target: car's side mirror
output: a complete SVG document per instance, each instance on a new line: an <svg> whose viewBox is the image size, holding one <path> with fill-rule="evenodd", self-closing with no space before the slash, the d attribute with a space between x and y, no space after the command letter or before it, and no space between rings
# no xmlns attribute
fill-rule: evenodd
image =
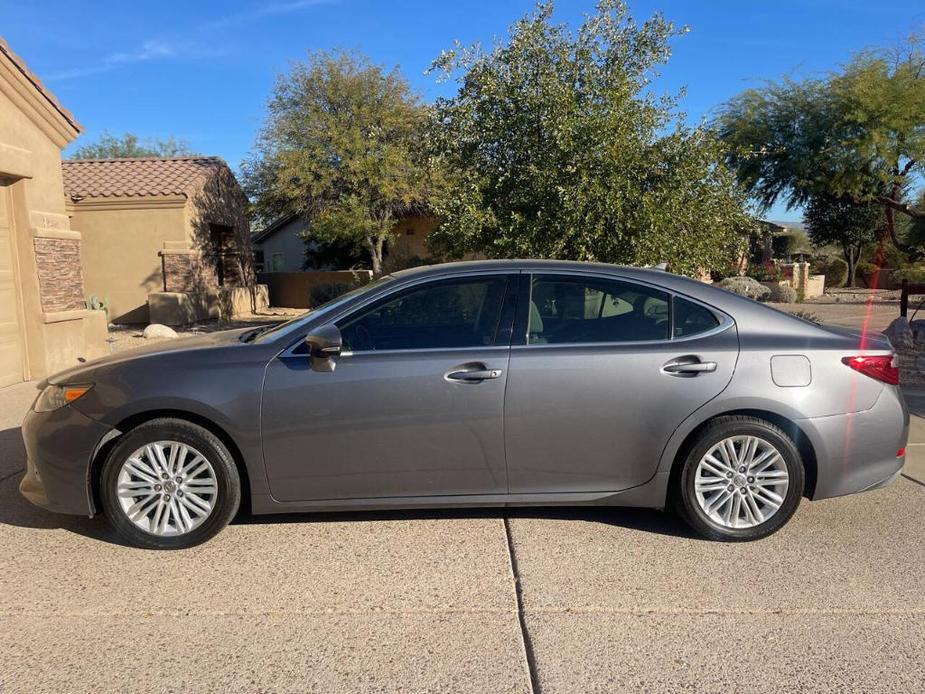
<svg viewBox="0 0 925 694"><path fill-rule="evenodd" d="M323 372L333 372L336 365L334 358L340 355L342 347L342 338L339 330L334 324L327 324L316 329L304 338L309 351L311 367L314 371Z"/></svg>

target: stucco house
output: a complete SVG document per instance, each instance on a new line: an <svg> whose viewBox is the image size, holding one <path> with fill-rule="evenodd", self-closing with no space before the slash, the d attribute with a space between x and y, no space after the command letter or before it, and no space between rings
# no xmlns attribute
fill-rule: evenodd
<svg viewBox="0 0 925 694"><path fill-rule="evenodd" d="M77 137L83 128L0 37L0 386L42 377L107 352L107 325L105 312L86 310L84 280L81 262L83 237L78 227L72 227L65 208L60 151Z"/></svg>
<svg viewBox="0 0 925 694"><path fill-rule="evenodd" d="M184 157L64 161L62 167L67 212L73 226L83 231L83 270L87 295L95 295L108 305L110 320L122 323L145 323L152 319L149 311L186 302L189 315L182 320L155 316L157 322L186 322L207 317L209 307L231 288L241 288L253 282L246 198L229 167L218 157Z"/></svg>
<svg viewBox="0 0 925 694"><path fill-rule="evenodd" d="M285 272L296 272L305 269L342 270L356 264L361 258L338 258L338 254L324 253L320 244L309 241L308 248L319 251L318 256L306 266L306 244L303 238L308 230L308 224L304 217L287 214L253 235L252 242L258 271L266 273ZM432 216L414 215L400 219L395 226L395 234L386 246L385 256L398 254L407 259L414 258L427 259L430 255L426 242L427 236L436 228L437 222Z"/></svg>

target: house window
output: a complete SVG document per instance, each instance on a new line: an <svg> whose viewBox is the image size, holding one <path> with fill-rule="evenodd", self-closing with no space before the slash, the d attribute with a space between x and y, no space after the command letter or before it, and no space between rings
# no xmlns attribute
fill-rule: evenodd
<svg viewBox="0 0 925 694"><path fill-rule="evenodd" d="M230 263L233 268L234 244L233 238L234 232L232 227L225 225L209 224L211 252L211 259L215 270L218 286L224 286L226 277L226 264Z"/></svg>
<svg viewBox="0 0 925 694"><path fill-rule="evenodd" d="M279 272L283 271L284 265L284 253L274 253L272 256L271 272Z"/></svg>
<svg viewBox="0 0 925 694"><path fill-rule="evenodd" d="M264 251L260 249L254 249L254 256L255 270L258 274L264 272L264 266L265 260L264 255Z"/></svg>

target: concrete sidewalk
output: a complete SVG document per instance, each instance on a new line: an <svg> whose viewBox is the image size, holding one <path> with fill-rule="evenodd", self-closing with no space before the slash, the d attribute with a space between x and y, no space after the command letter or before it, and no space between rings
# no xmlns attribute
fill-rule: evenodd
<svg viewBox="0 0 925 694"><path fill-rule="evenodd" d="M758 543L723 544L700 541L675 519L657 512L601 509L474 511L274 517L238 521L207 545L181 552L144 552L121 545L103 520L51 515L26 503L16 489L24 460L18 425L35 392L31 385L0 390L0 682L1 692L513 692L726 691L735 689L925 691L925 575L925 486L904 477L881 491L802 505L793 521L778 534Z"/></svg>

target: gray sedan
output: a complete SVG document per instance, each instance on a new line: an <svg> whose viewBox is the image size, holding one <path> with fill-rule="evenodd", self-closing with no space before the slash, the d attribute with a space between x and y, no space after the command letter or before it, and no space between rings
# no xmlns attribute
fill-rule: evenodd
<svg viewBox="0 0 925 694"><path fill-rule="evenodd" d="M715 540L751 540L769 535L789 521L803 496L816 500L872 489L894 480L903 466L908 423L891 346L883 336L862 336L826 328L696 281L654 270L554 261L499 261L440 265L391 274L278 327L226 331L118 354L57 374L45 383L22 428L29 461L20 489L29 500L54 512L92 515L102 511L125 540L147 548L181 548L203 542L221 530L243 506L252 513L478 506L603 505L673 508L701 535Z"/></svg>

